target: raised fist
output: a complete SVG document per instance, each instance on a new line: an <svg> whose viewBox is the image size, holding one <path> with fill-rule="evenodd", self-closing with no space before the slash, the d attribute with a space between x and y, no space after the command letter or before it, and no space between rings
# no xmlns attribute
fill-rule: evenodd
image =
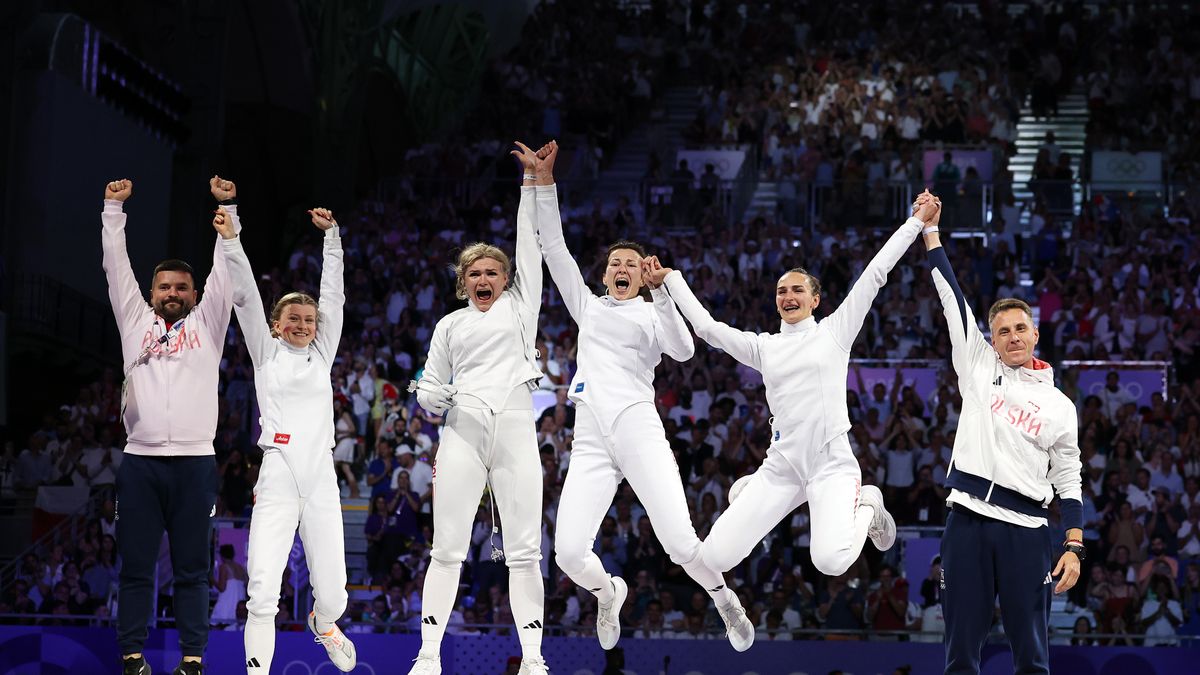
<svg viewBox="0 0 1200 675"><path fill-rule="evenodd" d="M333 214L329 209L319 207L306 211L312 217L312 222L315 226L324 231L331 229L337 223L334 219Z"/></svg>
<svg viewBox="0 0 1200 675"><path fill-rule="evenodd" d="M121 179L107 183L105 190L105 199L117 200L123 202L131 196L132 190L132 182L128 179Z"/></svg>
<svg viewBox="0 0 1200 675"><path fill-rule="evenodd" d="M553 177L553 170L558 150L557 141L553 140L538 149L536 154L540 161L539 170L542 176Z"/></svg>
<svg viewBox="0 0 1200 675"><path fill-rule="evenodd" d="M223 239L232 239L237 236L234 230L232 219L223 207L217 207L212 223L214 228Z"/></svg>
<svg viewBox="0 0 1200 675"><path fill-rule="evenodd" d="M219 176L215 175L209 181L211 194L219 201L224 201L236 198L236 185L231 181L222 178Z"/></svg>

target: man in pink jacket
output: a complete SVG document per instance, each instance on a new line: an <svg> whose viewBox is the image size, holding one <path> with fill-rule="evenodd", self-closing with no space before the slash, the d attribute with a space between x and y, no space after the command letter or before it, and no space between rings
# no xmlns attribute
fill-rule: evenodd
<svg viewBox="0 0 1200 675"><path fill-rule="evenodd" d="M174 581L174 608L182 658L175 675L195 675L203 672L201 661L208 639L211 520L215 513L219 482L213 445L218 412L217 389L222 348L231 313L231 287L219 237L202 301L199 297L190 265L180 260L165 260L155 267L148 305L133 273L126 249L124 203L132 193L132 181L119 179L106 185L102 222L103 262L111 302L121 338L124 377L122 415L128 438L117 478L117 544L122 563L119 589L118 634L125 675L152 675L142 653L153 606L155 569L163 531L168 534ZM227 211L234 211L235 184L215 176L210 181L211 192Z"/></svg>

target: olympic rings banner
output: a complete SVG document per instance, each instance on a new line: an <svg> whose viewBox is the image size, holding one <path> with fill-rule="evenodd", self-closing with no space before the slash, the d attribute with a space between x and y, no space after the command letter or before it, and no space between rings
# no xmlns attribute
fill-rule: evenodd
<svg viewBox="0 0 1200 675"><path fill-rule="evenodd" d="M912 673L938 673L943 670L944 648L938 643L837 641L759 641L746 653L736 653L725 640L624 640L612 652L603 652L593 638L551 638L544 640L543 653L555 675L600 675L608 664L626 675L824 675L836 669L854 675L888 675L900 666L910 666ZM114 629L5 626L0 627L0 675L116 675L120 669ZM1195 671L1196 648L1079 647L1051 646L1050 671L1078 675L1166 675ZM521 652L515 636L446 636L442 650L444 675L502 675L510 659ZM354 675L406 674L421 643L418 634L391 635L351 634L359 656ZM337 675L337 670L307 631L279 633L272 671L273 675ZM221 675L245 672L242 632L212 632L206 654L207 672ZM152 630L144 652L154 672L169 673L179 660L176 632ZM982 652L981 675L1008 675L1013 672L1010 654L1006 645L987 645Z"/></svg>
<svg viewBox="0 0 1200 675"><path fill-rule="evenodd" d="M1163 186L1162 152L1140 152L1136 153L1112 151L1092 151L1091 180L1093 184L1101 184L1104 189L1151 189Z"/></svg>
<svg viewBox="0 0 1200 675"><path fill-rule="evenodd" d="M1150 406L1153 393L1157 393L1166 398L1165 388L1169 363L1163 362L1139 362L1132 364L1125 362L1108 362L1064 361L1061 365L1066 369L1071 369L1077 376L1077 385L1080 404L1088 395L1099 395L1106 385L1107 376L1111 371L1118 375L1118 387L1123 390L1136 402L1138 407Z"/></svg>

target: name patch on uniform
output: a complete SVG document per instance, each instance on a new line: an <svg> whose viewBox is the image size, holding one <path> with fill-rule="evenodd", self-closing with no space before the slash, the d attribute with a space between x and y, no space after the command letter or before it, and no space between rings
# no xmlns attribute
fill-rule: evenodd
<svg viewBox="0 0 1200 675"><path fill-rule="evenodd" d="M581 382L576 385L574 392L579 393L583 391L585 386L585 383Z"/></svg>
<svg viewBox="0 0 1200 675"><path fill-rule="evenodd" d="M274 437L274 443L279 444L285 445L289 443L290 439L290 434L276 433Z"/></svg>

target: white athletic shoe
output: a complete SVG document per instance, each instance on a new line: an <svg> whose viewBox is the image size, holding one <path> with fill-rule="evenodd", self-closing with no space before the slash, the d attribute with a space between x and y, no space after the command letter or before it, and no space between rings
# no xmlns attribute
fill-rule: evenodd
<svg viewBox="0 0 1200 675"><path fill-rule="evenodd" d="M331 661L341 672L348 672L354 669L356 665L356 650L353 644L335 623L327 633L318 633L316 626L315 613L310 613L308 619L308 626L315 637L314 641L324 646Z"/></svg>
<svg viewBox="0 0 1200 675"><path fill-rule="evenodd" d="M408 675L441 675L442 669L439 656L425 656L419 654L414 661L414 665Z"/></svg>
<svg viewBox="0 0 1200 675"><path fill-rule="evenodd" d="M748 484L753 475L753 473L740 478L731 485L728 496L728 502L732 504Z"/></svg>
<svg viewBox="0 0 1200 675"><path fill-rule="evenodd" d="M861 503L873 507L874 516L868 528L868 536L880 551L886 551L894 545L896 537L896 526L893 517L889 514L884 505L882 492L875 485L862 485L861 490Z"/></svg>
<svg viewBox="0 0 1200 675"><path fill-rule="evenodd" d="M523 658L518 675L549 675L548 667L542 657L534 658Z"/></svg>
<svg viewBox="0 0 1200 675"><path fill-rule="evenodd" d="M739 652L744 652L752 646L755 636L755 630L753 625L747 617L744 609L735 594L731 603L724 606L718 607L718 612L727 627L727 636L732 647Z"/></svg>
<svg viewBox="0 0 1200 675"><path fill-rule="evenodd" d="M610 576L614 592L614 598L611 603L598 605L596 628L597 636L601 645L604 650L611 650L619 640L621 631L619 620L619 613L627 597L628 589L626 582L620 576Z"/></svg>

